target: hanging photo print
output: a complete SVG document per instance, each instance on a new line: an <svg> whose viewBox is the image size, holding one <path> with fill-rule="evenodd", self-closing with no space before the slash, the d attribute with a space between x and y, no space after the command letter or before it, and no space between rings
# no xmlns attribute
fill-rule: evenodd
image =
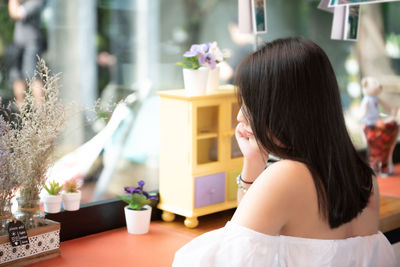
<svg viewBox="0 0 400 267"><path fill-rule="evenodd" d="M331 39L340 40L347 40L356 41L358 37L358 33L360 14L360 6L339 6L335 7L332 27L331 35Z"/></svg>
<svg viewBox="0 0 400 267"><path fill-rule="evenodd" d="M330 4L331 0L321 0L321 1L318 6L318 10L319 9L332 13L334 12L335 7L330 7Z"/></svg>
<svg viewBox="0 0 400 267"><path fill-rule="evenodd" d="M242 33L253 33L252 18L251 6L252 6L250 1L253 1L251 0L238 0L238 22L239 32Z"/></svg>
<svg viewBox="0 0 400 267"><path fill-rule="evenodd" d="M266 5L265 0L251 0L252 7L253 27L253 31L255 34L260 33L266 33L267 31L267 20Z"/></svg>
<svg viewBox="0 0 400 267"><path fill-rule="evenodd" d="M332 26L331 35L331 39L338 40L343 40L345 30L346 12L346 6L339 6L334 8L334 13Z"/></svg>
<svg viewBox="0 0 400 267"><path fill-rule="evenodd" d="M367 4L378 3L387 2L391 2L400 1L398 0L328 0L330 1L329 5L330 7L334 7L344 5L352 5Z"/></svg>
<svg viewBox="0 0 400 267"><path fill-rule="evenodd" d="M353 5L351 6L347 6L346 9L346 15L345 36L345 40L352 40L356 41L358 37L359 20L360 16L360 6L358 5Z"/></svg>

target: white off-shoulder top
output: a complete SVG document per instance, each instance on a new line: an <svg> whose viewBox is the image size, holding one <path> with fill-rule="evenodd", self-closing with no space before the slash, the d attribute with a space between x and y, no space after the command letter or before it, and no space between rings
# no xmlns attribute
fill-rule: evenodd
<svg viewBox="0 0 400 267"><path fill-rule="evenodd" d="M204 267L223 266L241 266L308 267L320 266L333 267L393 267L398 265L392 246L381 231L374 235L335 240L314 239L286 236L273 236L260 233L229 221L225 227L206 233L194 239L176 252L172 267L191 267L200 266Z"/></svg>

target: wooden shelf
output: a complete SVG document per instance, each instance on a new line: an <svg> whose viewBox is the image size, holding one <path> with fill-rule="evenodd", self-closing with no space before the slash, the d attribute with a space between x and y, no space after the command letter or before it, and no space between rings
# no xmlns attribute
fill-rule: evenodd
<svg viewBox="0 0 400 267"><path fill-rule="evenodd" d="M231 140L234 135L233 125L236 121L237 107L237 99L232 86L217 90L205 95L193 97L186 97L183 90L175 90L159 92L160 98L160 131L161 135L160 154L160 181L159 185L160 197L160 203L158 207L163 210L163 219L170 221L174 216L173 214L181 215L186 217L185 223L186 227L196 227L198 223L197 217L236 207L236 186L231 185L235 184L232 173L237 174L242 169L243 157L231 158L232 147L236 148Z"/></svg>
<svg viewBox="0 0 400 267"><path fill-rule="evenodd" d="M157 92L159 96L166 98L177 99L181 100L190 101L204 100L221 98L228 97L232 96L235 92L235 89L233 85L225 85L221 86L216 90L211 91L204 95L194 96L187 96L184 89L169 90L165 90L159 91Z"/></svg>
<svg viewBox="0 0 400 267"><path fill-rule="evenodd" d="M216 133L204 133L202 134L198 134L197 137L198 140L213 138L217 138L218 136L218 134Z"/></svg>

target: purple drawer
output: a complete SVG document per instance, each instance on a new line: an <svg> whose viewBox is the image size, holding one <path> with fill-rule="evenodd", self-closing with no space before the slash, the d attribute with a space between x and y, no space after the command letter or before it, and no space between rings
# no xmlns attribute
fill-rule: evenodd
<svg viewBox="0 0 400 267"><path fill-rule="evenodd" d="M225 202L225 174L223 171L222 173L218 173L210 175L198 177L195 178L195 200L194 204L195 208L198 208L218 203Z"/></svg>

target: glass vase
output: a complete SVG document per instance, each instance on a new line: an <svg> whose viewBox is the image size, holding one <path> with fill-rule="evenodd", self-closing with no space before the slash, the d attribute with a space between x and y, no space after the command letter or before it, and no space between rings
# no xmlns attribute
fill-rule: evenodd
<svg viewBox="0 0 400 267"><path fill-rule="evenodd" d="M17 198L18 205L18 209L14 216L17 220L21 221L25 226L26 230L36 228L41 226L44 225L44 213L40 208L40 199L26 199L19 197L21 198Z"/></svg>
<svg viewBox="0 0 400 267"><path fill-rule="evenodd" d="M12 218L11 207L11 202L7 201L6 202L0 203L0 236L5 234L7 230L7 226L9 222L10 222Z"/></svg>
<svg viewBox="0 0 400 267"><path fill-rule="evenodd" d="M392 159L394 147L395 146L399 129L399 125L394 121L388 122L382 122L376 125L371 126L367 126L363 129L366 137L368 148L368 155L369 163L371 167L375 172L377 176L384 177L388 176L393 175L393 166Z"/></svg>

